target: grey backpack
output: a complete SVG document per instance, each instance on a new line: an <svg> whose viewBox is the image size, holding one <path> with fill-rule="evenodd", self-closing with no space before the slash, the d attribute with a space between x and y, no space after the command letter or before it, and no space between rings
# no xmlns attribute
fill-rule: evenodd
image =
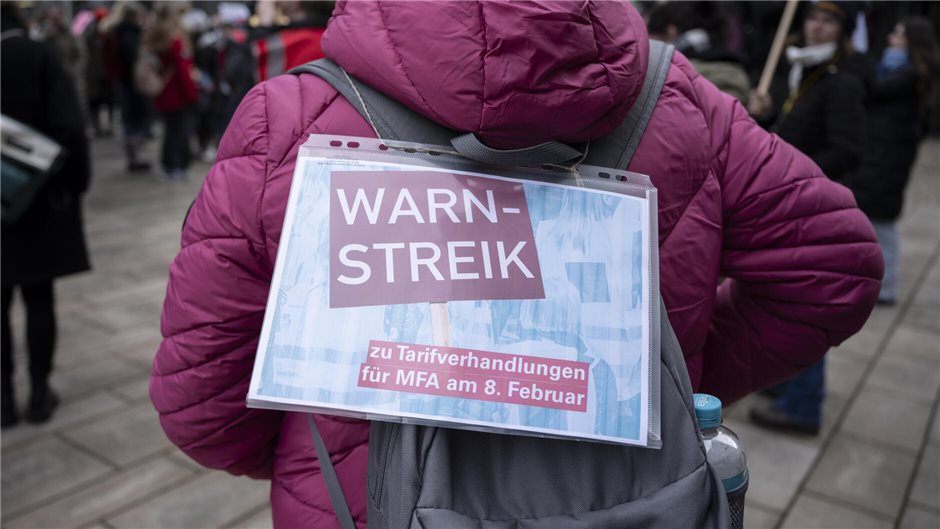
<svg viewBox="0 0 940 529"><path fill-rule="evenodd" d="M663 308L661 312L661 354L660 399L662 446L659 450L588 442L548 439L376 421L371 422L368 462L368 527L373 528L511 529L692 528L722 529L729 526L728 504L721 484L708 464L694 413L691 386L680 347ZM485 163L500 164L559 163L582 157L577 149L554 141L526 149L501 151L484 146L472 134L460 135L426 119L349 76L335 64L323 58L290 71L294 74L309 73L322 77L348 99L373 125L383 139L451 145L465 156ZM615 168L627 167L659 98L674 48L651 40L649 67L640 97L620 127L610 135L592 143L584 163ZM323 440L310 419L315 444L334 510L343 529L355 527Z"/></svg>

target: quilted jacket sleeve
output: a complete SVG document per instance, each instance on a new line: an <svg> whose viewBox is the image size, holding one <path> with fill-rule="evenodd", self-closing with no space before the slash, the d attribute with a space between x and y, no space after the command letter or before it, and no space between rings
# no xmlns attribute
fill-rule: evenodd
<svg viewBox="0 0 940 529"><path fill-rule="evenodd" d="M696 78L696 91L711 123L717 173L721 184L723 236L721 275L728 278L720 285L704 351L702 390L732 401L751 391L771 385L816 362L831 347L839 344L861 328L875 304L883 271L883 259L872 228L848 189L826 178L811 160L783 141L757 127L742 106Z"/></svg>
<svg viewBox="0 0 940 529"><path fill-rule="evenodd" d="M259 215L268 169L268 132L263 85L250 91L235 114L219 148L219 161L212 167L188 215L182 232L182 248L172 263L161 322L163 339L154 361L150 394L168 438L204 466L256 477L269 477L282 413L246 408L245 402L272 272Z"/></svg>

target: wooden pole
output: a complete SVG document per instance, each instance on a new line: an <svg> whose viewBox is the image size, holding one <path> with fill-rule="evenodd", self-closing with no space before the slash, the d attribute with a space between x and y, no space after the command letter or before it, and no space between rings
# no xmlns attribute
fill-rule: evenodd
<svg viewBox="0 0 940 529"><path fill-rule="evenodd" d="M757 92L767 94L775 71L794 17L799 0L788 0L782 16L769 54L757 88Z"/></svg>

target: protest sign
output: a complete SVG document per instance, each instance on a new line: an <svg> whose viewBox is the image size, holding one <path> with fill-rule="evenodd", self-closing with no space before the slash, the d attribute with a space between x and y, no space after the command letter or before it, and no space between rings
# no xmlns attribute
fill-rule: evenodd
<svg viewBox="0 0 940 529"><path fill-rule="evenodd" d="M654 305L650 247L657 239L650 227L656 209L642 185L627 194L523 178L508 170L499 175L467 170L464 166L392 155L345 157L328 150L309 148L298 158L248 400L250 406L341 414L358 417L647 445L650 433L651 389L651 309ZM615 181L605 188L623 190Z"/></svg>

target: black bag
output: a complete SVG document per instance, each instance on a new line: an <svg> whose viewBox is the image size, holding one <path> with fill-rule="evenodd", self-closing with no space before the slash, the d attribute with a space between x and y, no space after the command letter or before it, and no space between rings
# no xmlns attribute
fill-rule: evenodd
<svg viewBox="0 0 940 529"><path fill-rule="evenodd" d="M26 125L4 115L0 117L0 197L2 204L2 221L13 222L20 218L32 203L40 189L44 186L50 176L60 169L68 153L63 147L45 135Z"/></svg>

